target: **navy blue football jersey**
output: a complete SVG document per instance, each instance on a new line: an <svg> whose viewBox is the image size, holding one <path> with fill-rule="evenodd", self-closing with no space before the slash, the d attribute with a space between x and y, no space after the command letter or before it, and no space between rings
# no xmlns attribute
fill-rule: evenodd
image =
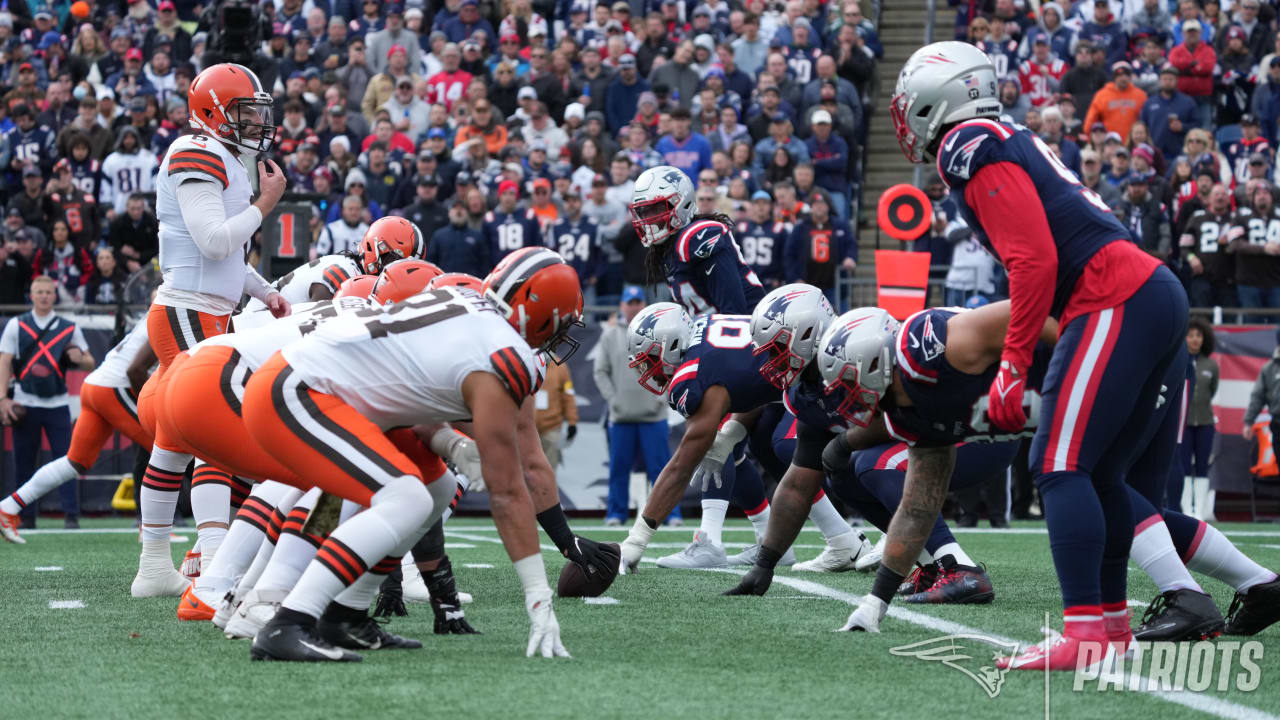
<svg viewBox="0 0 1280 720"><path fill-rule="evenodd" d="M743 221L736 224L735 239L742 251L743 258L748 266L755 272L758 279L765 283L782 281L782 254L789 230L784 222L757 223L753 221Z"/></svg>
<svg viewBox="0 0 1280 720"><path fill-rule="evenodd" d="M749 314L763 297L764 291L761 282L745 260L728 226L715 220L696 220L683 229L675 240L675 247L664 260L666 279L675 299L693 316L715 313L730 314Z"/></svg>
<svg viewBox="0 0 1280 720"><path fill-rule="evenodd" d="M705 390L714 385L724 386L730 395L730 412L746 412L778 400L779 391L761 375L760 368L768 358L765 354L754 356L751 340L749 315L705 315L696 318L691 343L683 362L674 373L668 389L668 404L686 418L698 412Z"/></svg>
<svg viewBox="0 0 1280 720"><path fill-rule="evenodd" d="M522 248L543 245L542 235L539 218L532 209L517 209L510 213L496 209L487 213L484 218L483 231L490 250L490 259L495 265L511 252Z"/></svg>
<svg viewBox="0 0 1280 720"><path fill-rule="evenodd" d="M1038 202L1042 205L1057 251L1056 286L1051 314L1059 318L1088 260L1104 246L1117 240L1130 240L1130 235L1097 193L1085 187L1041 139L1024 127L988 119L975 119L956 125L942 141L937 160L938 172L949 187L964 220L988 250L1000 257L975 213L969 206L965 195L966 185L985 166L1008 162L1024 170L1035 187L1038 198L1026 198L1027 202ZM1006 217L998 220L1017 227L1019 217Z"/></svg>
<svg viewBox="0 0 1280 720"><path fill-rule="evenodd" d="M897 365L903 388L913 404L908 407L895 407L887 394L881 402L886 428L891 436L910 445L925 447L942 447L964 441L991 442L1005 441L1034 434L1039 419L1040 397L1038 393L1051 353L1045 345L1037 349L1035 360L1027 374L1027 383L1023 403L1027 410L1027 421L1022 432L1008 433L992 427L987 416L988 392L998 370L998 362L979 375L962 372L950 365L945 355L948 320L963 310L952 308L932 308L910 315L900 328L895 345Z"/></svg>
<svg viewBox="0 0 1280 720"><path fill-rule="evenodd" d="M569 265L573 267L582 282L594 277L599 273L602 261L601 257L602 249L597 225L584 215L575 221L563 217L553 225L545 237L546 246L560 254Z"/></svg>

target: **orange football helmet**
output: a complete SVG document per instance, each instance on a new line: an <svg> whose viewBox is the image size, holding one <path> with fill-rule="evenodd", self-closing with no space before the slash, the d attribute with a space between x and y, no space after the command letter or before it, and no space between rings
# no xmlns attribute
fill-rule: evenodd
<svg viewBox="0 0 1280 720"><path fill-rule="evenodd" d="M366 232L358 248L359 262L363 271L370 274L377 274L388 264L400 259L411 258L425 259L426 242L417 225L403 217L387 216L372 223Z"/></svg>
<svg viewBox="0 0 1280 720"><path fill-rule="evenodd" d="M386 265L373 287L371 297L378 304L402 301L426 289L431 281L444 273L435 265L417 258L407 258L392 262Z"/></svg>
<svg viewBox="0 0 1280 720"><path fill-rule="evenodd" d="M575 270L555 251L542 247L530 247L514 251L505 257L484 280L484 294L533 349L544 352L558 364L562 364L578 349L579 343L567 334L573 326L582 326L583 300L579 278ZM558 348L561 344L568 346L563 352Z"/></svg>
<svg viewBox="0 0 1280 720"><path fill-rule="evenodd" d="M345 297L353 297L366 298L370 297L378 279L377 275L360 275L349 278L342 282L333 297L334 300Z"/></svg>
<svg viewBox="0 0 1280 720"><path fill-rule="evenodd" d="M275 140L277 129L272 120L273 97L264 88L254 72L240 64L222 63L207 68L198 74L188 87L189 123L203 133L256 156L270 151Z"/></svg>
<svg viewBox="0 0 1280 720"><path fill-rule="evenodd" d="M479 294L483 295L484 291L483 280L467 273L453 272L455 273L445 273L433 279L427 289L435 289L445 287L459 287L472 290Z"/></svg>

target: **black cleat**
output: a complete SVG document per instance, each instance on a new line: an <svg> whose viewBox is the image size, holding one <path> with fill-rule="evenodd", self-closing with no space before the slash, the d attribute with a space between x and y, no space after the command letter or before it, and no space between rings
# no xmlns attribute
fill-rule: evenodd
<svg viewBox="0 0 1280 720"><path fill-rule="evenodd" d="M916 604L983 604L992 602L994 595L992 583L983 568L959 565L952 556L945 556L937 562L940 570L936 580L930 587L912 594L905 598L904 602Z"/></svg>
<svg viewBox="0 0 1280 720"><path fill-rule="evenodd" d="M382 629L380 621L369 616L367 612L350 609L335 602L330 605L317 623L318 635L331 645L352 650L405 649L422 649L422 642L389 633Z"/></svg>
<svg viewBox="0 0 1280 720"><path fill-rule="evenodd" d="M1280 577L1268 583L1256 585L1250 588L1247 593L1236 593L1230 606L1225 628L1226 635L1248 636L1254 635L1276 622L1280 619Z"/></svg>
<svg viewBox="0 0 1280 720"><path fill-rule="evenodd" d="M1155 599L1146 610L1139 625L1132 633L1136 641L1171 641L1202 640L1212 638L1222 634L1224 621L1220 612L1209 595L1189 589L1165 591Z"/></svg>
<svg viewBox="0 0 1280 720"><path fill-rule="evenodd" d="M927 565L917 565L917 567L897 589L896 594L900 596L909 596L927 590L937 581L940 571L937 563L931 563Z"/></svg>
<svg viewBox="0 0 1280 720"><path fill-rule="evenodd" d="M250 653L251 659L257 661L264 660L298 662L361 662L361 656L333 646L319 636L315 620L309 616L282 608L273 619L258 632L253 641Z"/></svg>

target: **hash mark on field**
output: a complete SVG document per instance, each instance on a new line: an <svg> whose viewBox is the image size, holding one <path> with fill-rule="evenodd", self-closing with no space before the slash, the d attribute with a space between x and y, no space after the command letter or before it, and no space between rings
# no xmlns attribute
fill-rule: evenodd
<svg viewBox="0 0 1280 720"><path fill-rule="evenodd" d="M63 570L63 566L38 566L33 569L38 572L54 572Z"/></svg>
<svg viewBox="0 0 1280 720"><path fill-rule="evenodd" d="M494 567L492 564L484 563L463 563L463 568L474 569L491 569Z"/></svg>
<svg viewBox="0 0 1280 720"><path fill-rule="evenodd" d="M618 599L611 597L588 597L584 599L584 604L591 605L617 605L621 603Z"/></svg>
<svg viewBox="0 0 1280 720"><path fill-rule="evenodd" d="M79 600L71 600L67 601L49 601L49 609L82 609L86 607L83 602Z"/></svg>
<svg viewBox="0 0 1280 720"><path fill-rule="evenodd" d="M477 546L471 543L461 542L448 542L448 549L473 549L477 547Z"/></svg>

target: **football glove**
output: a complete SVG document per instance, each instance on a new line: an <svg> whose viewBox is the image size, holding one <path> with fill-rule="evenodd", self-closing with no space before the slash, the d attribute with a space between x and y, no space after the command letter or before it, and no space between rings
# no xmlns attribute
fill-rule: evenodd
<svg viewBox="0 0 1280 720"><path fill-rule="evenodd" d="M602 544L575 534L574 541L566 550L565 555L567 559L580 565L587 573L592 574L608 569L611 564L611 556L602 554Z"/></svg>
<svg viewBox="0 0 1280 720"><path fill-rule="evenodd" d="M481 471L481 463L477 445L473 440L466 438L455 444L450 460L460 474L466 477L468 481L467 492L484 492L486 488L483 479Z"/></svg>
<svg viewBox="0 0 1280 720"><path fill-rule="evenodd" d="M1026 413L1023 407L1023 395L1025 388L1025 371L1009 360L1002 360L999 370L991 385L988 396L988 406L987 413L992 425L997 428L1009 432L1016 432L1023 429L1027 421Z"/></svg>
<svg viewBox="0 0 1280 720"><path fill-rule="evenodd" d="M526 593L525 600L531 626L526 653L526 657L532 657L537 653L545 658L560 657L571 657L561 642L559 625L552 608L552 594L549 588Z"/></svg>
<svg viewBox="0 0 1280 720"><path fill-rule="evenodd" d="M757 566L753 566L747 573L743 575L738 585L722 594L726 596L754 595L759 596L765 595L772 582L774 571Z"/></svg>
<svg viewBox="0 0 1280 720"><path fill-rule="evenodd" d="M837 632L849 631L879 633L879 623L887 612L888 605L871 594L867 594L858 607L850 615L845 625L838 629Z"/></svg>
<svg viewBox="0 0 1280 720"><path fill-rule="evenodd" d="M712 444L692 475L690 486L697 487L700 482L702 492L707 492L713 482L717 489L722 487L722 476L725 463L732 457L734 447L746 437L747 432L745 426L734 420L728 420L718 431Z"/></svg>

